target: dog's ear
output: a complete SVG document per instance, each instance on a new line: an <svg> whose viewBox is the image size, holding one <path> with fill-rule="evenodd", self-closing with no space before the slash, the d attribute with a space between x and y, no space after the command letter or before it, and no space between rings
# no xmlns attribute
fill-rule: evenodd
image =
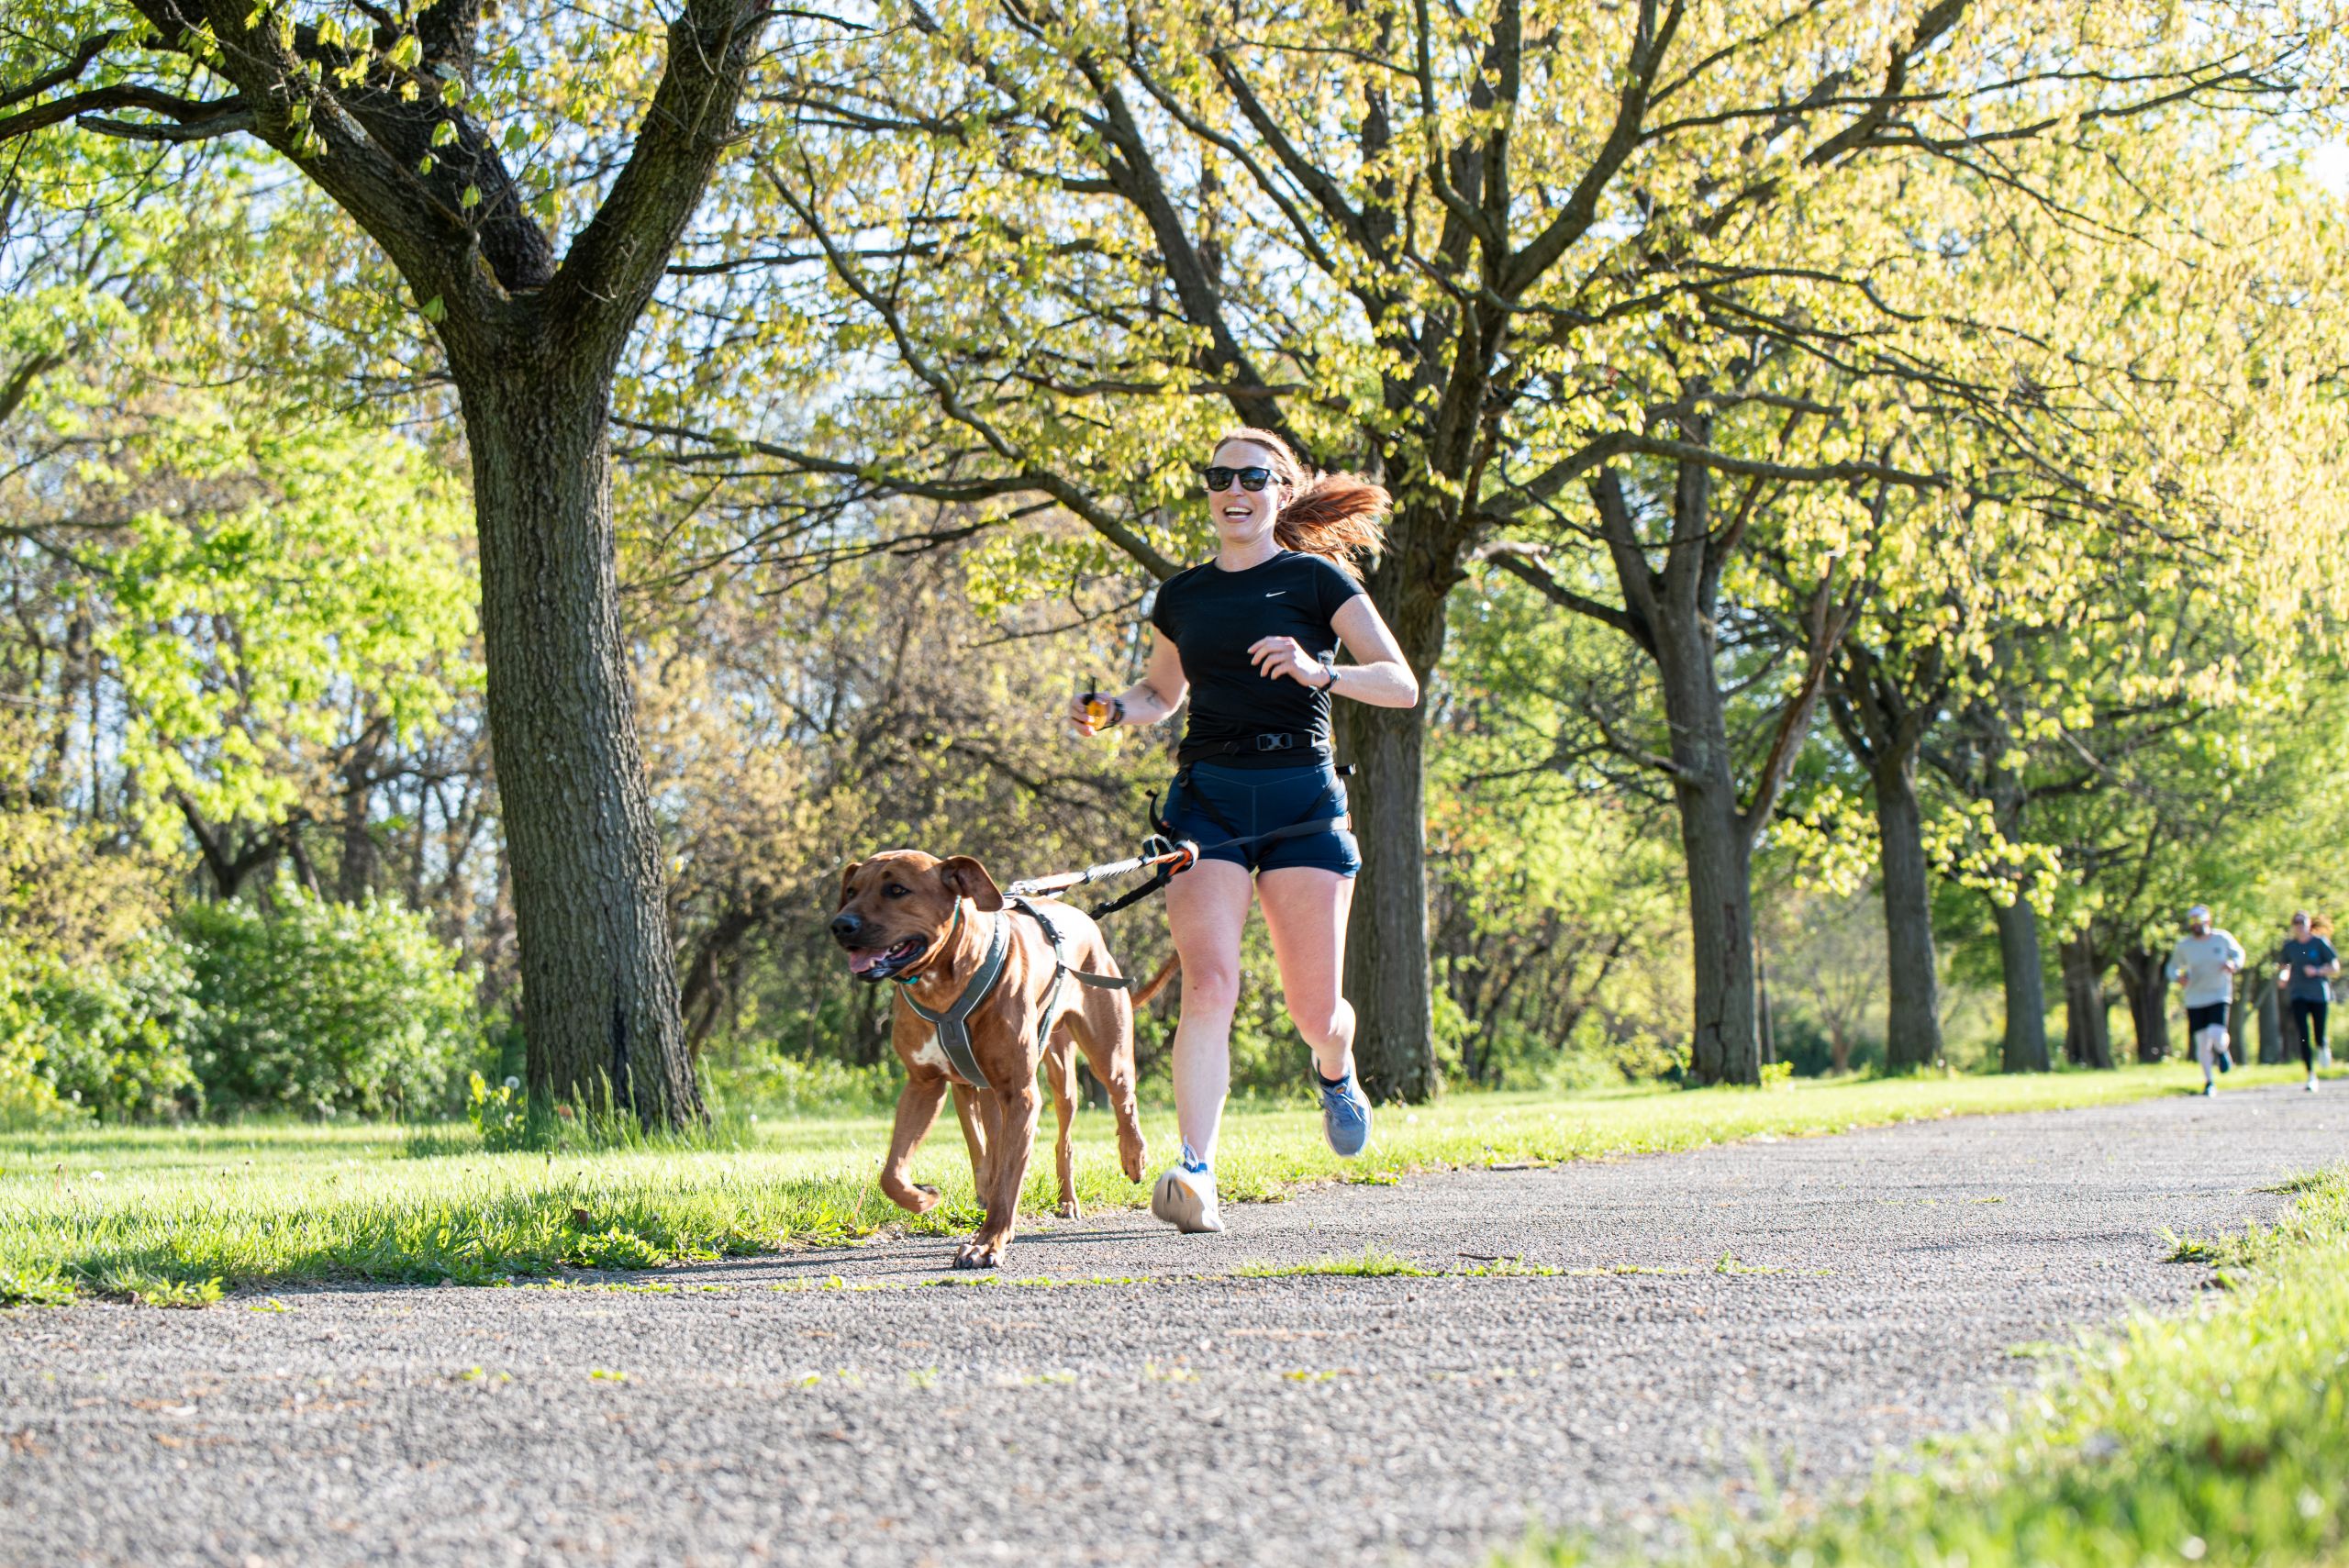
<svg viewBox="0 0 2349 1568"><path fill-rule="evenodd" d="M851 862L846 867L842 874L840 899L841 905L844 906L849 899L853 890L855 877L861 868L862 862Z"/></svg>
<svg viewBox="0 0 2349 1568"><path fill-rule="evenodd" d="M980 862L969 856L955 856L943 861L939 867L941 883L957 896L971 897L980 910L992 912L1004 908L1004 899L993 879Z"/></svg>

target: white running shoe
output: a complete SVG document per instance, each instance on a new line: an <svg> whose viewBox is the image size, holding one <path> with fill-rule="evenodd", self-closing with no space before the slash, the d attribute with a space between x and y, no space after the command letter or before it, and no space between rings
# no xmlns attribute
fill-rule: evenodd
<svg viewBox="0 0 2349 1568"><path fill-rule="evenodd" d="M1223 1231L1212 1171L1189 1171L1179 1162L1163 1173L1152 1189L1152 1210L1154 1216L1186 1234Z"/></svg>
<svg viewBox="0 0 2349 1568"><path fill-rule="evenodd" d="M2318 1060L2318 1067L2321 1070L2331 1070L2333 1065L2332 1057L2329 1045L2320 1050Z"/></svg>
<svg viewBox="0 0 2349 1568"><path fill-rule="evenodd" d="M2312 1072L2307 1079L2305 1084L2305 1091L2312 1093L2317 1091L2320 1083Z"/></svg>

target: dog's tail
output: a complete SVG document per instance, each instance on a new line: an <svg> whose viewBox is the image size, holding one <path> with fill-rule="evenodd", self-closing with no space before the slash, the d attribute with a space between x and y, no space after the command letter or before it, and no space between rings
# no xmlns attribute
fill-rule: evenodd
<svg viewBox="0 0 2349 1568"><path fill-rule="evenodd" d="M1180 969L1180 953L1169 958L1153 977L1132 993L1131 1003L1136 1007L1147 1005L1162 991Z"/></svg>

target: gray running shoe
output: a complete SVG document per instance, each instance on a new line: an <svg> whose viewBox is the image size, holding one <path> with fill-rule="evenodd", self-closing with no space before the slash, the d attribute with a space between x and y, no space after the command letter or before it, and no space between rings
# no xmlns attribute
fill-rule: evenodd
<svg viewBox="0 0 2349 1568"><path fill-rule="evenodd" d="M1185 1234L1223 1231L1212 1171L1189 1171L1179 1162L1163 1173L1153 1187L1151 1208L1154 1216Z"/></svg>

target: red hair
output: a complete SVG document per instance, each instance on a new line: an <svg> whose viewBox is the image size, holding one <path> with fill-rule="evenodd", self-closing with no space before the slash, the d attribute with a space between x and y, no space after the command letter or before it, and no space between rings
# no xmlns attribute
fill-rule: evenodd
<svg viewBox="0 0 2349 1568"><path fill-rule="evenodd" d="M1263 447L1274 458L1271 466L1287 492L1275 520L1275 539L1286 549L1320 556L1359 580L1361 562L1377 556L1384 544L1384 519L1391 509L1392 498L1384 487L1356 473L1308 473L1300 461L1281 436L1263 428L1242 427L1227 431L1215 444L1215 451L1238 441Z"/></svg>

